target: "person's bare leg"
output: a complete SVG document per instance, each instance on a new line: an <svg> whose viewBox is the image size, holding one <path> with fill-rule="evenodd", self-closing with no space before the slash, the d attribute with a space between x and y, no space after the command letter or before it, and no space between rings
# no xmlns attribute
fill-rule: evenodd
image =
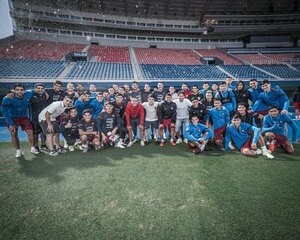
<svg viewBox="0 0 300 240"><path fill-rule="evenodd" d="M10 132L11 136L11 139L14 146L16 150L20 149L20 143L18 137L18 130L17 127L14 133Z"/></svg>
<svg viewBox="0 0 300 240"><path fill-rule="evenodd" d="M50 151L53 151L54 150L54 146L53 141L54 143L54 137L53 133L49 133L51 134L47 134L47 138L46 142L48 147Z"/></svg>
<svg viewBox="0 0 300 240"><path fill-rule="evenodd" d="M242 151L242 155L243 154L247 156L255 156L256 155L256 151L252 150L248 148L244 148Z"/></svg>
<svg viewBox="0 0 300 240"><path fill-rule="evenodd" d="M26 132L28 136L28 140L31 146L32 147L36 146L35 145L33 131L31 130L26 130Z"/></svg>

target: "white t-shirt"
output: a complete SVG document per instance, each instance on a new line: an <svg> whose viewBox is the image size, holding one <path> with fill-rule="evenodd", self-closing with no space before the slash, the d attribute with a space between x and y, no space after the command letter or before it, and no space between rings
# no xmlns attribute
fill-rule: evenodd
<svg viewBox="0 0 300 240"><path fill-rule="evenodd" d="M142 103L143 106L146 111L146 115L145 120L148 121L154 121L158 120L157 113L157 109L159 105L159 103L158 102L154 102L154 105L149 105L149 102L146 102Z"/></svg>
<svg viewBox="0 0 300 240"><path fill-rule="evenodd" d="M52 121L56 121L56 118L62 114L65 110L67 107L64 106L63 101L56 101L58 102L54 102L42 110L42 111L39 115L38 120L39 118L39 122L44 121L46 121L45 113L48 112L50 113L50 120Z"/></svg>
<svg viewBox="0 0 300 240"><path fill-rule="evenodd" d="M193 105L192 104L190 100L185 98L181 103L179 99L174 100L175 103L177 107L177 114L176 118L179 119L188 119L189 117L189 107Z"/></svg>

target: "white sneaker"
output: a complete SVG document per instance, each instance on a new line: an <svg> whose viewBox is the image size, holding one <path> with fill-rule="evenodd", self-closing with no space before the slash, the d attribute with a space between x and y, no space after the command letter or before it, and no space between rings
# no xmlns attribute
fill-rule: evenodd
<svg viewBox="0 0 300 240"><path fill-rule="evenodd" d="M58 148L57 152L60 154L63 154L67 152L66 150L62 148Z"/></svg>
<svg viewBox="0 0 300 240"><path fill-rule="evenodd" d="M83 153L87 153L88 151L88 145L87 147L83 147Z"/></svg>
<svg viewBox="0 0 300 240"><path fill-rule="evenodd" d="M124 149L125 148L120 140L115 146L115 147Z"/></svg>
<svg viewBox="0 0 300 240"><path fill-rule="evenodd" d="M274 157L269 151L266 151L262 152L262 155L267 157L269 159L274 159Z"/></svg>
<svg viewBox="0 0 300 240"><path fill-rule="evenodd" d="M50 151L49 154L51 156L58 156L60 154L58 152L53 150L54 151Z"/></svg>
<svg viewBox="0 0 300 240"><path fill-rule="evenodd" d="M230 141L228 146L229 146L230 149L233 150L236 148L233 146L231 141Z"/></svg>
<svg viewBox="0 0 300 240"><path fill-rule="evenodd" d="M31 151L31 153L35 154L35 155L40 153L36 148L32 148Z"/></svg>
<svg viewBox="0 0 300 240"><path fill-rule="evenodd" d="M127 145L127 147L131 147L134 143L135 142L129 142Z"/></svg>
<svg viewBox="0 0 300 240"><path fill-rule="evenodd" d="M73 146L70 146L68 147L69 151L73 152L75 150Z"/></svg>
<svg viewBox="0 0 300 240"><path fill-rule="evenodd" d="M188 144L188 139L185 138L184 141L185 144Z"/></svg>
<svg viewBox="0 0 300 240"><path fill-rule="evenodd" d="M16 150L16 158L19 158L23 156L24 155L23 151L19 149L20 150Z"/></svg>
<svg viewBox="0 0 300 240"><path fill-rule="evenodd" d="M182 143L182 139L180 138L178 138L176 142L176 144L178 144Z"/></svg>
<svg viewBox="0 0 300 240"><path fill-rule="evenodd" d="M141 145L142 147L145 146L145 142L143 141L141 141Z"/></svg>
<svg viewBox="0 0 300 240"><path fill-rule="evenodd" d="M261 149L257 149L256 151L256 155L261 155L262 154L262 150Z"/></svg>
<svg viewBox="0 0 300 240"><path fill-rule="evenodd" d="M101 149L101 145L96 145L95 148L96 152L97 151Z"/></svg>

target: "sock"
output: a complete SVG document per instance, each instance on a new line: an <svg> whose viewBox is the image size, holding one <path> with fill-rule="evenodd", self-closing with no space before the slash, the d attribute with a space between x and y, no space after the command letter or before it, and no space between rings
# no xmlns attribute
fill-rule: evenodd
<svg viewBox="0 0 300 240"><path fill-rule="evenodd" d="M16 150L17 153L21 153L21 150L19 149Z"/></svg>
<svg viewBox="0 0 300 240"><path fill-rule="evenodd" d="M263 151L267 151L267 150L266 146L262 146L261 148Z"/></svg>
<svg viewBox="0 0 300 240"><path fill-rule="evenodd" d="M36 149L33 145L31 148L31 151L37 150Z"/></svg>

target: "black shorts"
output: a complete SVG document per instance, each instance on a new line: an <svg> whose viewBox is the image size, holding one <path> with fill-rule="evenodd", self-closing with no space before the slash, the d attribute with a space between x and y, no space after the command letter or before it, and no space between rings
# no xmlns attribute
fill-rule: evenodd
<svg viewBox="0 0 300 240"><path fill-rule="evenodd" d="M31 123L33 128L33 132L34 134L38 134L42 133L42 129L39 123L39 122L32 121Z"/></svg>
<svg viewBox="0 0 300 240"><path fill-rule="evenodd" d="M145 129L146 130L150 128L153 129L158 129L158 120L154 121L145 121L144 127Z"/></svg>
<svg viewBox="0 0 300 240"><path fill-rule="evenodd" d="M65 134L67 133L62 133L62 134L66 141L68 145L74 145L76 141L76 140L80 138L78 133L73 133Z"/></svg>
<svg viewBox="0 0 300 240"><path fill-rule="evenodd" d="M48 127L48 125L46 121L42 121L39 123L43 133L46 135L47 134L49 134ZM51 122L53 126L53 132L54 134L58 134L59 132L59 126L57 122L58 121L51 121Z"/></svg>
<svg viewBox="0 0 300 240"><path fill-rule="evenodd" d="M130 125L132 128L132 129L136 130L140 123L140 118L138 117L136 118L131 118L130 121Z"/></svg>

